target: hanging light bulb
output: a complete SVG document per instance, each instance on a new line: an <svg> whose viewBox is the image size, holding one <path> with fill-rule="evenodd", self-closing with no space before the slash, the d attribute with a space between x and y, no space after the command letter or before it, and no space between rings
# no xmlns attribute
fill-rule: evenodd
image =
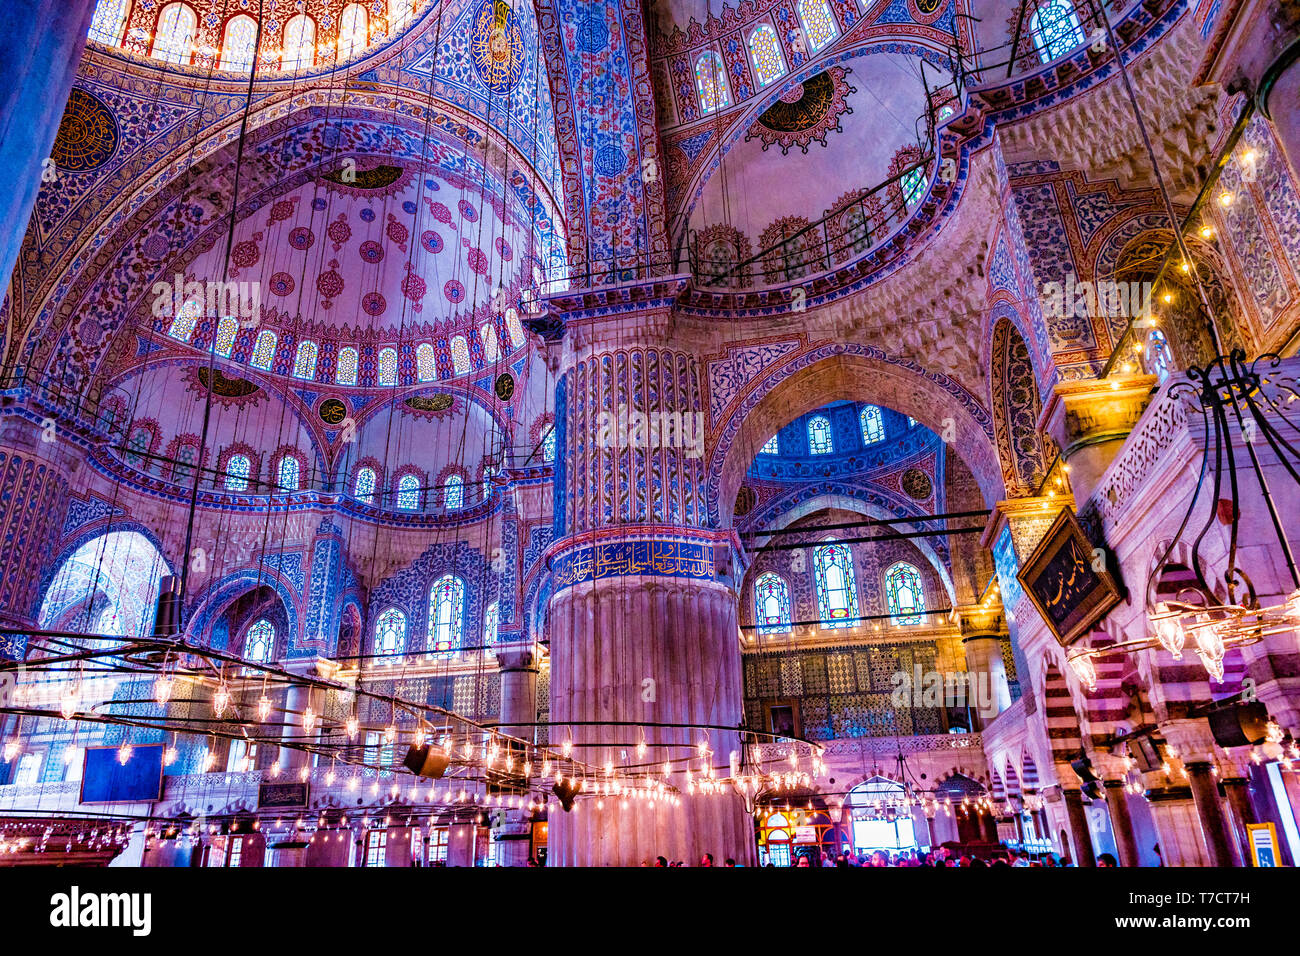
<svg viewBox="0 0 1300 956"><path fill-rule="evenodd" d="M213 701L213 706L215 714L218 718L222 717L229 706L230 700L230 691L223 681L219 686L214 694Z"/></svg>
<svg viewBox="0 0 1300 956"><path fill-rule="evenodd" d="M3 751L5 762L9 762L16 756L19 751L19 741L15 738L5 743Z"/></svg>
<svg viewBox="0 0 1300 956"><path fill-rule="evenodd" d="M1168 651L1175 660L1181 660L1183 649L1187 638L1181 624L1182 612L1171 608L1167 603L1161 602L1156 605L1154 614L1150 616L1149 620L1157 640L1164 649Z"/></svg>
<svg viewBox="0 0 1300 956"><path fill-rule="evenodd" d="M1215 683L1222 683L1224 676L1224 658L1227 652L1223 633L1231 627L1227 622L1207 621L1193 630L1198 654L1209 675Z"/></svg>
<svg viewBox="0 0 1300 956"><path fill-rule="evenodd" d="M355 739L359 729L359 721L356 715L354 714L348 717L345 722L345 727L346 733L349 739Z"/></svg>
<svg viewBox="0 0 1300 956"><path fill-rule="evenodd" d="M60 712L64 720L70 720L75 714L80 702L80 688L78 683L74 683L67 686L61 696L60 707Z"/></svg>
<svg viewBox="0 0 1300 956"><path fill-rule="evenodd" d="M317 726L317 714L309 704L304 710L302 714L302 727L306 735L310 736L314 734Z"/></svg>
<svg viewBox="0 0 1300 956"><path fill-rule="evenodd" d="M164 706L171 700L174 688L174 681L163 673L155 681L154 688L155 700L160 706Z"/></svg>
<svg viewBox="0 0 1300 956"><path fill-rule="evenodd" d="M259 722L266 722L270 717L272 706L270 699L264 694L259 698L257 712Z"/></svg>
<svg viewBox="0 0 1300 956"><path fill-rule="evenodd" d="M396 738L397 731L396 726L390 723L385 729L384 734L384 739L386 744L393 744Z"/></svg>
<svg viewBox="0 0 1300 956"><path fill-rule="evenodd" d="M128 742L124 741L118 749L117 755L120 764L124 766L130 759L133 752L133 746Z"/></svg>
<svg viewBox="0 0 1300 956"><path fill-rule="evenodd" d="M1096 690L1097 682L1097 673L1092 660L1092 655L1086 651L1079 651L1070 655L1067 660L1076 677L1090 693Z"/></svg>

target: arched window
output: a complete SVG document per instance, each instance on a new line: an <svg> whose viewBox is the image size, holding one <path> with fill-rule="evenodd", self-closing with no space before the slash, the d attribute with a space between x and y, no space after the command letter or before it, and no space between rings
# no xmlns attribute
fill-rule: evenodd
<svg viewBox="0 0 1300 956"><path fill-rule="evenodd" d="M336 371L336 384L355 385L357 381L358 355L357 350L348 346L339 350Z"/></svg>
<svg viewBox="0 0 1300 956"><path fill-rule="evenodd" d="M340 20L338 39L338 52L340 58L348 57L365 49L368 41L368 16L365 7L359 3L350 3L344 7Z"/></svg>
<svg viewBox="0 0 1300 956"><path fill-rule="evenodd" d="M165 62L181 65L190 64L197 32L197 14L188 4L177 2L164 7L160 14L150 55Z"/></svg>
<svg viewBox="0 0 1300 956"><path fill-rule="evenodd" d="M168 333L173 338L187 342L191 341L197 326L197 321L202 316L203 304L197 300L190 300L185 303L171 324Z"/></svg>
<svg viewBox="0 0 1300 956"><path fill-rule="evenodd" d="M214 349L217 355L227 358L231 357L238 331L238 320L232 316L225 316L219 320L214 340Z"/></svg>
<svg viewBox="0 0 1300 956"><path fill-rule="evenodd" d="M859 614L853 563L851 552L846 545L830 543L814 549L814 574L821 624L822 628L839 628L857 626Z"/></svg>
<svg viewBox="0 0 1300 956"><path fill-rule="evenodd" d="M128 0L99 0L94 13L89 34L89 38L108 45L118 45L121 41L127 15Z"/></svg>
<svg viewBox="0 0 1300 956"><path fill-rule="evenodd" d="M778 434L773 434L766 442L760 450L760 454L779 455L779 438Z"/></svg>
<svg viewBox="0 0 1300 956"><path fill-rule="evenodd" d="M808 423L808 437L810 454L829 454L833 452L833 445L830 419L820 415L811 419Z"/></svg>
<svg viewBox="0 0 1300 956"><path fill-rule="evenodd" d="M888 610L893 624L900 625L913 625L922 623L925 606L923 587L919 571L913 566L905 562L899 562L890 567L885 574L885 586Z"/></svg>
<svg viewBox="0 0 1300 956"><path fill-rule="evenodd" d="M414 474L406 474L401 477L398 483L397 507L402 510L418 511L420 500L420 481Z"/></svg>
<svg viewBox="0 0 1300 956"><path fill-rule="evenodd" d="M862 439L863 445L870 445L881 441L885 438L885 434L881 410L878 406L870 405L864 405L861 409L859 414Z"/></svg>
<svg viewBox="0 0 1300 956"><path fill-rule="evenodd" d="M178 482L186 482L194 477L194 466L198 459L198 441L193 439L179 440L173 456L175 460L172 465L172 480Z"/></svg>
<svg viewBox="0 0 1300 956"><path fill-rule="evenodd" d="M247 660L253 662L265 663L270 661L273 652L276 634L274 626L264 618L259 620L248 629L245 640L243 657Z"/></svg>
<svg viewBox="0 0 1300 956"><path fill-rule="evenodd" d="M926 183L924 166L916 166L900 178L899 182L905 205L910 210L922 197Z"/></svg>
<svg viewBox="0 0 1300 956"><path fill-rule="evenodd" d="M378 617L375 624L374 641L374 653L381 656L379 663L391 663L393 658L405 653L407 622L405 614L396 608L389 608Z"/></svg>
<svg viewBox="0 0 1300 956"><path fill-rule="evenodd" d="M377 481L376 471L366 465L357 470L354 485L354 497L358 500L365 503L372 503Z"/></svg>
<svg viewBox="0 0 1300 956"><path fill-rule="evenodd" d="M467 342L463 336L457 335L451 339L450 346L454 370L457 375L469 373L471 367L470 358Z"/></svg>
<svg viewBox="0 0 1300 956"><path fill-rule="evenodd" d="M285 26L282 53L282 69L290 70L312 67L315 61L315 49L316 27L314 20L305 14L300 14L291 18Z"/></svg>
<svg viewBox="0 0 1300 956"><path fill-rule="evenodd" d="M380 351L378 358L378 381L381 386L391 386L397 384L398 358L396 350L392 348L385 348Z"/></svg>
<svg viewBox="0 0 1300 956"><path fill-rule="evenodd" d="M1046 63L1065 55L1085 42L1085 36L1071 0L1040 0L1030 22L1030 32L1041 61Z"/></svg>
<svg viewBox="0 0 1300 956"><path fill-rule="evenodd" d="M249 16L241 14L231 19L226 27L221 54L220 69L233 72L247 73L254 67L257 36L257 23Z"/></svg>
<svg viewBox="0 0 1300 956"><path fill-rule="evenodd" d="M767 572L759 576L755 584L755 623L760 634L779 633L789 631L791 624L791 606L788 587L781 577L772 572Z"/></svg>
<svg viewBox="0 0 1300 956"><path fill-rule="evenodd" d="M452 474L447 478L444 488L444 505L446 510L458 510L463 506L464 490L464 484L463 477L459 474Z"/></svg>
<svg viewBox="0 0 1300 956"><path fill-rule="evenodd" d="M819 51L835 38L838 32L836 24L826 0L799 0L798 6L799 16L812 53Z"/></svg>
<svg viewBox="0 0 1300 956"><path fill-rule="evenodd" d="M498 340L494 324L490 321L481 326L480 333L485 360L490 363L496 362L499 357L499 351Z"/></svg>
<svg viewBox="0 0 1300 956"><path fill-rule="evenodd" d="M512 347L516 349L521 348L526 343L526 339L523 327L518 313L516 309L512 308L506 310L505 316Z"/></svg>
<svg viewBox="0 0 1300 956"><path fill-rule="evenodd" d="M720 56L715 51L706 51L697 58L695 69L697 86L702 114L707 115L729 107L730 103L725 67Z"/></svg>
<svg viewBox="0 0 1300 956"><path fill-rule="evenodd" d="M248 489L251 472L251 462L248 456L241 453L233 455L226 462L224 485L226 491L243 492Z"/></svg>
<svg viewBox="0 0 1300 956"><path fill-rule="evenodd" d="M296 353L293 371L294 377L311 381L315 376L318 353L318 347L314 341L304 340L299 345Z"/></svg>
<svg viewBox="0 0 1300 956"><path fill-rule="evenodd" d="M278 484L282 492L291 492L300 490L300 462L295 456L286 454L280 460L277 471Z"/></svg>
<svg viewBox="0 0 1300 956"><path fill-rule="evenodd" d="M457 577L448 573L436 581L430 594L428 633L428 651L436 653L447 653L460 649L462 638L464 583Z"/></svg>
<svg viewBox="0 0 1300 956"><path fill-rule="evenodd" d="M1172 371L1173 361L1169 343L1164 333L1158 329L1153 329L1148 333L1145 351L1146 365L1149 374L1153 374L1157 376L1159 383L1163 384L1168 378Z"/></svg>
<svg viewBox="0 0 1300 956"><path fill-rule="evenodd" d="M782 76L786 71L779 48L779 42L776 32L770 25L762 24L751 32L748 42L750 57L756 78L761 86L767 86Z"/></svg>
<svg viewBox="0 0 1300 956"><path fill-rule="evenodd" d="M43 597L38 622L41 628L89 633L93 624L97 632L109 613L115 634L132 637L145 636L152 632L161 577L171 573L165 560L148 538L136 531L111 531L84 543L60 565Z"/></svg>
<svg viewBox="0 0 1300 956"><path fill-rule="evenodd" d="M484 619L484 632L483 641L484 645L489 647L497 642L499 622L499 608L498 603L494 601L486 608Z"/></svg>
<svg viewBox="0 0 1300 956"><path fill-rule="evenodd" d="M146 456L153 451L156 438L156 433L153 427L147 424L139 424L132 428L126 444L127 446L126 460L135 467L148 470L152 462Z"/></svg>
<svg viewBox="0 0 1300 956"><path fill-rule="evenodd" d="M276 333L268 329L260 332L256 340L250 363L254 368L266 371L271 371L278 343Z"/></svg>
<svg viewBox="0 0 1300 956"><path fill-rule="evenodd" d="M419 343L416 351L417 375L419 382L430 382L436 378L436 356L433 347L428 343Z"/></svg>

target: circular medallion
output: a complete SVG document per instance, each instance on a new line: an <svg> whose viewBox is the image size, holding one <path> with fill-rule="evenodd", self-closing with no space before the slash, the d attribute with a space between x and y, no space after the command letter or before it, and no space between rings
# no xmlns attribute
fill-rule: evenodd
<svg viewBox="0 0 1300 956"><path fill-rule="evenodd" d="M913 20L917 23L923 25L928 25L939 19L946 12L948 5L947 0L909 0Z"/></svg>
<svg viewBox="0 0 1300 956"><path fill-rule="evenodd" d="M502 0L482 0L474 16L470 46L471 59L480 80L492 93L503 94L511 92L518 84L523 72L525 55L524 39L517 18L509 5Z"/></svg>
<svg viewBox="0 0 1300 956"><path fill-rule="evenodd" d="M498 399L503 402L509 402L512 398L515 392L515 381L510 373L503 373L497 377L494 386L494 391Z"/></svg>
<svg viewBox="0 0 1300 956"><path fill-rule="evenodd" d="M920 501L929 499L933 492L933 486L929 475L919 469L913 468L906 471L902 476L901 483L903 489L912 499Z"/></svg>
<svg viewBox="0 0 1300 956"><path fill-rule="evenodd" d="M321 402L317 410L318 415L322 422L330 426L337 426L343 423L348 416L347 406L341 400L334 398L328 398Z"/></svg>
<svg viewBox="0 0 1300 956"><path fill-rule="evenodd" d="M74 172L90 171L104 165L112 156L118 144L118 128L112 113L102 101L85 90L73 87L51 153L51 158L59 170Z"/></svg>

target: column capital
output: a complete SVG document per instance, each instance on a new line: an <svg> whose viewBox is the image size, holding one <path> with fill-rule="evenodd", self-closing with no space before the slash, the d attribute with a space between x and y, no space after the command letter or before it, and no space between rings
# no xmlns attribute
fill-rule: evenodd
<svg viewBox="0 0 1300 956"><path fill-rule="evenodd" d="M1207 718L1178 718L1162 721L1158 724L1160 732L1167 743L1173 747L1185 766L1195 763L1216 763L1215 744L1212 731Z"/></svg>
<svg viewBox="0 0 1300 956"><path fill-rule="evenodd" d="M958 606L954 608L961 637L963 642L981 639L1000 639L1008 635L1003 608L1000 603L995 603Z"/></svg>
<svg viewBox="0 0 1300 956"><path fill-rule="evenodd" d="M1061 458L1069 466L1071 486L1077 499L1083 500L1089 497L1101 476L1141 417L1158 385L1155 375L1113 375L1105 379L1061 382L1055 386L1042 411L1038 426L1055 440L1061 449Z"/></svg>
<svg viewBox="0 0 1300 956"><path fill-rule="evenodd" d="M539 672L539 663L535 647L518 648L498 649L496 653L499 669L504 673L521 671L535 673Z"/></svg>

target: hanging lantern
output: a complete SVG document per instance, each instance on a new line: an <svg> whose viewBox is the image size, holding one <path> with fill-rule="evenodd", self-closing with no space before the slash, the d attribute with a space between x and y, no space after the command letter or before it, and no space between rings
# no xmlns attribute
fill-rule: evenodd
<svg viewBox="0 0 1300 956"><path fill-rule="evenodd" d="M1172 609L1166 602L1156 604L1155 613L1149 616L1149 620L1157 641L1176 660L1181 660L1182 654L1186 639L1181 623L1182 611Z"/></svg>
<svg viewBox="0 0 1300 956"><path fill-rule="evenodd" d="M1070 654L1067 660L1076 677L1090 693L1096 690L1097 684L1097 675L1091 652L1087 648Z"/></svg>

